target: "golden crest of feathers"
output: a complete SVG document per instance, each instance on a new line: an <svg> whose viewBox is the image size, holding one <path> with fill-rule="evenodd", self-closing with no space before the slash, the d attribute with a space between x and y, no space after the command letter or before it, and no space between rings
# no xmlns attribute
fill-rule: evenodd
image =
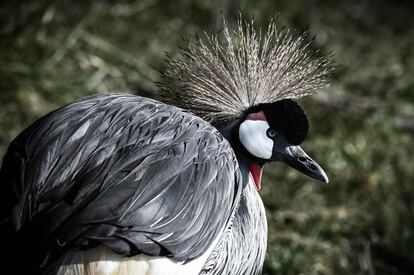
<svg viewBox="0 0 414 275"><path fill-rule="evenodd" d="M312 93L327 84L330 73L333 69L332 61L325 57L317 57L317 51L313 50L306 41L306 36L294 36L288 29L278 30L275 20L271 21L266 31L255 32L253 22L243 22L240 18L237 30L230 30L223 20L223 31L216 35L203 34L203 36L187 43L186 47L180 49L179 55L168 59L159 84L165 102L175 105L192 112L213 124L218 124L239 116L248 108L263 103L269 103L288 98L299 98Z"/></svg>

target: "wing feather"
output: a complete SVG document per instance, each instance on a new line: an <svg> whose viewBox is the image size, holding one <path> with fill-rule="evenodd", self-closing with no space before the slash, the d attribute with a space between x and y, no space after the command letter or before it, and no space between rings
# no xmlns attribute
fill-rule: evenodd
<svg viewBox="0 0 414 275"><path fill-rule="evenodd" d="M40 259L46 267L68 250L90 248L102 243L121 255L130 256L141 253L152 255L164 255L179 261L188 261L201 255L226 225L237 203L241 187L239 183L240 173L232 148L214 127L197 117L174 107L141 97L122 95L102 95L88 98L61 108L43 117L20 134L11 144L3 162L0 178L2 225L13 223L16 239L30 240L30 246L37 249Z"/></svg>

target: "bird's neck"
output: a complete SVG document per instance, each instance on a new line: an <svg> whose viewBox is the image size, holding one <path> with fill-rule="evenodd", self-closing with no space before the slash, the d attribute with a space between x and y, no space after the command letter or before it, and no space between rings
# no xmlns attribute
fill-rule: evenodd
<svg viewBox="0 0 414 275"><path fill-rule="evenodd" d="M240 124L240 120L233 120L220 127L216 127L225 139L229 142L235 153L240 165L245 164L247 168L247 160L244 147L242 145L238 137L237 138L238 128Z"/></svg>
<svg viewBox="0 0 414 275"><path fill-rule="evenodd" d="M236 131L240 124L240 120L238 119L234 119L236 120L232 120L224 124L218 125L214 125L214 122L213 124L219 131L222 135L225 138L229 141L232 146L233 141L234 143L235 136L234 136Z"/></svg>
<svg viewBox="0 0 414 275"><path fill-rule="evenodd" d="M217 128L223 136L231 145L238 161L239 167L242 173L243 181L244 186L248 184L249 180L249 167L254 161L253 159L242 145L237 135L237 130L240 124L240 120L234 120L222 127L217 127Z"/></svg>

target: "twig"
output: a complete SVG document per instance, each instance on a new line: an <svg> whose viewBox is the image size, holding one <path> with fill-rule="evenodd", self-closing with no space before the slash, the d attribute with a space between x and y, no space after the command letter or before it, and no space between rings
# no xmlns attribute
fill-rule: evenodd
<svg viewBox="0 0 414 275"><path fill-rule="evenodd" d="M124 63L135 68L141 76L150 81L153 82L157 79L158 74L157 71L147 65L139 60L131 54L120 49L111 43L89 32L85 31L81 38L82 40L90 46L103 52L110 55L120 59Z"/></svg>
<svg viewBox="0 0 414 275"><path fill-rule="evenodd" d="M320 250L333 252L336 253L341 253L341 249L337 247L331 243L315 238L301 236L300 234L294 232L286 231L277 231L270 235L270 236L273 240L278 241L289 241L302 246L311 248L315 248Z"/></svg>
<svg viewBox="0 0 414 275"><path fill-rule="evenodd" d="M70 48L74 46L81 36L84 31L86 23L88 22L90 18L90 14L86 12L86 14L82 20L75 27L72 31L66 38L62 46L57 48L50 58L47 59L44 64L46 70L52 67L53 67L59 63L64 57Z"/></svg>

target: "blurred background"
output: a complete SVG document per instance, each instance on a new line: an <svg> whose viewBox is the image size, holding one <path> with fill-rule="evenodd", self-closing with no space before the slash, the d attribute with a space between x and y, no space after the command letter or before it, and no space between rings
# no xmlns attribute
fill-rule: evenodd
<svg viewBox="0 0 414 275"><path fill-rule="evenodd" d="M182 38L190 38L203 31L216 32L220 30L222 12L230 25L234 24L240 10L247 18L253 16L257 25L266 24L273 15L279 16L279 25L293 27L298 33L308 29L316 37L313 45L326 53L332 52L339 66L334 73L332 86L315 95L300 101L310 118L311 134L303 146L325 169L331 180L330 184L320 184L281 164L266 166L261 194L266 205L269 224L268 252L263 274L414 274L414 1L386 0L370 1L350 0L344 1L254 0L194 1L181 0L99 1L11 1L0 5L0 156L4 153L8 144L20 131L42 115L58 107L87 95L116 91L156 97L154 82L158 80L166 52L174 54L183 42Z"/></svg>

